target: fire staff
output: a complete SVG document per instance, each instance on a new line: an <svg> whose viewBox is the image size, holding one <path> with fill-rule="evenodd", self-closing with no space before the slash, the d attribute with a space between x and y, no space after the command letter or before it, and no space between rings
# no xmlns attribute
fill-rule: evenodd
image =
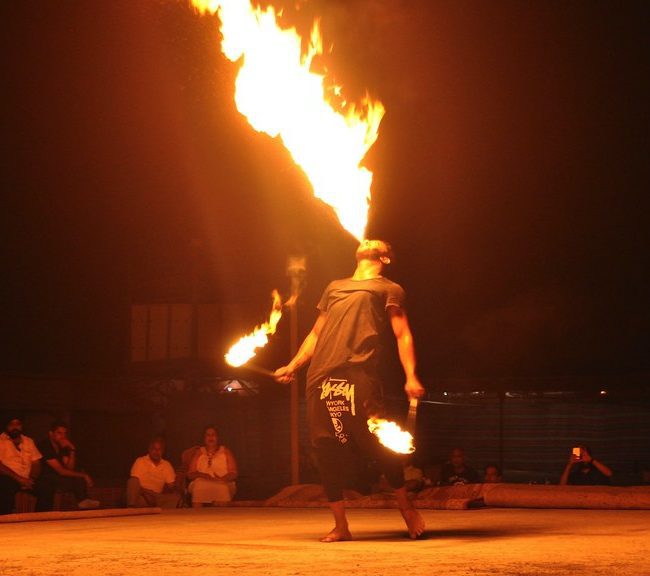
<svg viewBox="0 0 650 576"><path fill-rule="evenodd" d="M417 376L412 335L403 305L404 291L399 285L382 276L383 268L391 262L391 245L380 240L363 240L356 252L357 266L352 277L331 282L324 292L318 306L320 313L312 329L289 364L276 370L275 375L280 382L289 383L299 368L308 362L306 397L311 437L335 526L321 541L332 542L351 539L343 498L344 479L341 469L348 450L357 450L375 456L388 480L395 490L398 504L411 538L418 538L424 531L424 521L406 495L401 458L380 445L367 428L367 417L382 414L382 377L381 362L385 352L383 343L385 335L396 338L399 357L406 376L405 392L408 398L420 398L425 391Z"/></svg>

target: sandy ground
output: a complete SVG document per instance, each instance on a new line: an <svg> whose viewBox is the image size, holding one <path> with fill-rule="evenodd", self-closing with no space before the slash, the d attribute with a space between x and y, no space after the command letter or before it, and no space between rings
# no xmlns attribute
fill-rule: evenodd
<svg viewBox="0 0 650 576"><path fill-rule="evenodd" d="M455 576L520 575L650 575L650 511L487 509L464 511L423 510L428 529L425 540L408 541L397 510L349 510L354 541L331 544L318 543L318 538L332 527L327 509L225 508L217 509L163 511L161 515L25 523L0 525L0 572L1 576L86 575L120 576L145 574L194 576L231 574L282 575L341 574L345 575L451 575Z"/></svg>

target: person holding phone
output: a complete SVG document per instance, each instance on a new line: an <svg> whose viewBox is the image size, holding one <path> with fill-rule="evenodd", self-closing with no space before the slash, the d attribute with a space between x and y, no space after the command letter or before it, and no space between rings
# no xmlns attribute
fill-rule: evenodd
<svg viewBox="0 0 650 576"><path fill-rule="evenodd" d="M611 484L612 470L606 465L592 456L592 450L587 446L582 444L574 447L560 479L560 485L607 485Z"/></svg>

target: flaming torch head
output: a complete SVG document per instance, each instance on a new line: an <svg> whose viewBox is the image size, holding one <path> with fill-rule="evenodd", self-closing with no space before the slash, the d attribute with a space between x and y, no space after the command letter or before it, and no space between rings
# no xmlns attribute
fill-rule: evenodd
<svg viewBox="0 0 650 576"><path fill-rule="evenodd" d="M255 356L257 349L264 347L268 342L268 336L274 334L278 323L282 316L282 302L278 292L275 289L272 294L273 300L273 307L268 321L258 326L249 334L243 337L234 344L225 355L226 362L232 366L239 367L243 365Z"/></svg>
<svg viewBox="0 0 650 576"><path fill-rule="evenodd" d="M393 451L402 454L412 454L415 450L412 434L407 431L402 430L399 425L394 422L383 419L373 417L367 420L368 427L371 433L375 434L381 444Z"/></svg>

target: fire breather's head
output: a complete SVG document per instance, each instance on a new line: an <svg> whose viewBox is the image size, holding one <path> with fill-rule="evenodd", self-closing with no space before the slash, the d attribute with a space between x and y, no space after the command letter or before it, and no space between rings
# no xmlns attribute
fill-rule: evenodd
<svg viewBox="0 0 650 576"><path fill-rule="evenodd" d="M385 265L390 264L393 258L393 253L390 243L380 240L370 240L364 239L360 244L356 252L356 261L367 260L379 260Z"/></svg>

